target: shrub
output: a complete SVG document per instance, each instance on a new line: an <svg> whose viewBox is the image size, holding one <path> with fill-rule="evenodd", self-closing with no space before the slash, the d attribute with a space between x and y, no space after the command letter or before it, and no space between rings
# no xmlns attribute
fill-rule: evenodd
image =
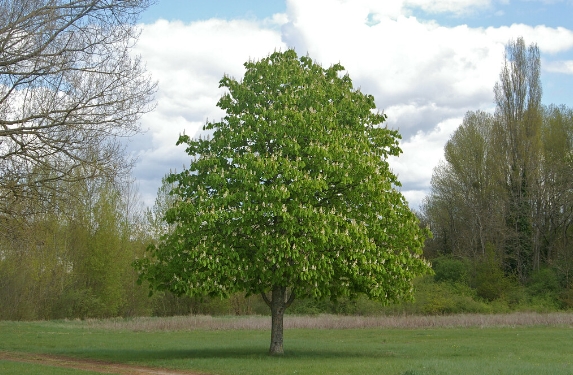
<svg viewBox="0 0 573 375"><path fill-rule="evenodd" d="M554 269L550 268L542 268L532 273L531 277L529 278L528 285L529 293L534 296L545 295L549 294L556 295L561 291L561 287L558 276Z"/></svg>
<svg viewBox="0 0 573 375"><path fill-rule="evenodd" d="M459 283L434 282L431 278L427 278L418 285L418 290L416 294L416 299L414 303L419 305L420 312L424 314L446 314L469 313L485 313L490 312L490 308L485 304L474 299L475 295L475 291L470 288L465 284Z"/></svg>
<svg viewBox="0 0 573 375"><path fill-rule="evenodd" d="M492 301L503 297L509 291L513 289L516 284L511 278L506 277L495 257L493 246L488 245L486 248L486 254L483 258L479 259L475 262L474 274L471 283L479 297L487 301Z"/></svg>
<svg viewBox="0 0 573 375"><path fill-rule="evenodd" d="M314 300L310 299L295 299L292 304L285 312L286 314L307 315L316 315L324 313L328 310L327 306L325 305L325 301Z"/></svg>
<svg viewBox="0 0 573 375"><path fill-rule="evenodd" d="M562 290L558 297L561 304L561 307L565 309L573 309L573 288L567 288L569 289Z"/></svg>
<svg viewBox="0 0 573 375"><path fill-rule="evenodd" d="M432 260L432 266L435 273L434 278L435 282L442 282L463 283L467 282L468 276L468 266L467 262L459 259L455 259L450 257L440 257Z"/></svg>
<svg viewBox="0 0 573 375"><path fill-rule="evenodd" d="M387 315L394 314L419 315L453 314L464 313L488 313L492 311L491 307L485 303L475 299L476 295L475 290L471 289L467 284L462 283L440 282L436 282L432 276L425 276L415 280L415 288L414 301L385 307L381 310Z"/></svg>

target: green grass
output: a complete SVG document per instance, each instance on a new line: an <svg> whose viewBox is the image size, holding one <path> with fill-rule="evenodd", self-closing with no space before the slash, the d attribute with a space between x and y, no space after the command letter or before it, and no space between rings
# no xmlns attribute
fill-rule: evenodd
<svg viewBox="0 0 573 375"><path fill-rule="evenodd" d="M46 366L34 364L13 362L9 361L0 361L0 374L5 375L39 375L37 374L46 375L102 375L98 372L88 371Z"/></svg>
<svg viewBox="0 0 573 375"><path fill-rule="evenodd" d="M81 322L0 322L0 350L54 354L142 365L194 370L216 374L381 374L404 375L447 374L573 374L573 328L569 326L547 327L519 327L404 329L383 329L377 328L328 330L318 329L293 329L285 331L285 357L272 358L267 355L270 333L265 330L205 330L140 332L114 329L89 328ZM46 366L0 362L0 373L37 374L92 374L86 371L62 370L55 372Z"/></svg>

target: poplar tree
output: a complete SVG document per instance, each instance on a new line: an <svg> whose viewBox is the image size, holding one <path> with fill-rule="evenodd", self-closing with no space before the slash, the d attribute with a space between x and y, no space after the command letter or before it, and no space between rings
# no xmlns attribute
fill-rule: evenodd
<svg viewBox="0 0 573 375"><path fill-rule="evenodd" d="M500 79L494 88L497 123L499 129L500 147L504 155L498 160L506 166L506 183L508 194L506 225L507 229L505 262L507 271L517 275L523 281L532 268L533 252L533 203L540 162L542 113L541 101L542 89L540 78L540 54L538 46L534 44L527 47L522 37L507 44L503 68L500 73Z"/></svg>

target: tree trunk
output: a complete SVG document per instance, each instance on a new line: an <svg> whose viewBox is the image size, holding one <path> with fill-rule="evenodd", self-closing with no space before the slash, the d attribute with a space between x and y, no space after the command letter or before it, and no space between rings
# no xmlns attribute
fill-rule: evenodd
<svg viewBox="0 0 573 375"><path fill-rule="evenodd" d="M294 293L291 293L287 301L287 287L273 286L271 301L269 300L265 293L262 293L262 297L271 310L272 319L271 334L271 340L269 352L270 355L280 355L284 354L283 343L283 319L286 308L288 308L294 299Z"/></svg>

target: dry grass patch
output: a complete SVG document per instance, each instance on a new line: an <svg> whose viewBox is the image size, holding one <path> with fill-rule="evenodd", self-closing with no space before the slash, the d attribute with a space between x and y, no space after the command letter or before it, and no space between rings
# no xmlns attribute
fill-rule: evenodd
<svg viewBox="0 0 573 375"><path fill-rule="evenodd" d="M352 316L329 315L307 316L298 316L286 315L284 321L285 329L347 329L380 328L415 329L424 328L489 327L548 326L573 326L573 313L551 313L517 312L509 314L465 314L442 316ZM112 319L76 321L80 326L87 328L152 332L159 331L220 330L266 330L270 328L271 318L267 316L235 316L217 317L197 315L191 316L163 317L144 317L127 319L119 318Z"/></svg>

